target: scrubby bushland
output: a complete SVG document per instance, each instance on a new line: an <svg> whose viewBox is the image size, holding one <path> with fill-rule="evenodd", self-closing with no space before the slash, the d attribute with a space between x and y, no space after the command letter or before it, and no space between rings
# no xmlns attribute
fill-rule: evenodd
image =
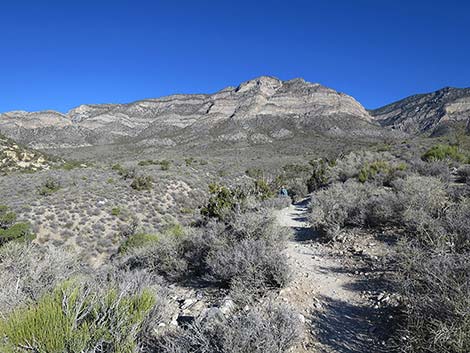
<svg viewBox="0 0 470 353"><path fill-rule="evenodd" d="M11 242L0 248L0 284L0 314L4 314L10 311L17 306L26 304L36 300L44 294L50 291L59 283L84 270L80 264L77 255L70 253L58 248L52 247L46 248L33 244L26 244Z"/></svg>
<svg viewBox="0 0 470 353"><path fill-rule="evenodd" d="M313 226L322 233L327 239L332 240L336 239L344 227L351 226L364 226L386 224L396 222L397 213L400 207L398 201L397 196L389 190L369 184L364 184L351 180L344 183L337 183L328 188L315 193L312 199L310 220Z"/></svg>
<svg viewBox="0 0 470 353"><path fill-rule="evenodd" d="M346 226L365 227L392 225L402 234L396 265L398 270L394 287L401 296L403 319L396 349L408 353L461 353L470 351L470 220L470 202L467 196L456 197L453 186L449 186L450 172L448 163L432 161L439 158L425 158L433 162L411 161L411 167L398 177L393 178L386 187L372 178L360 175L369 175L371 171L356 173L363 160L349 155L345 160L339 160L336 167L330 169L333 182L328 188L318 191L313 195L311 220L314 226L325 234L330 239L335 239ZM374 169L387 169L388 164L379 162ZM430 155L439 156L441 149L433 149ZM355 181L358 176L362 183ZM371 166L372 161L365 166Z"/></svg>
<svg viewBox="0 0 470 353"><path fill-rule="evenodd" d="M226 222L211 222L199 229L194 228L187 230L184 234L165 233L158 235L142 246L128 249L121 262L121 267L132 269L141 268L174 279L192 276L202 276L211 281L225 287L241 283L253 293L262 292L268 288L285 286L289 278L289 273L286 258L282 253L288 233L277 225L274 219L265 212L248 212L231 216Z"/></svg>
<svg viewBox="0 0 470 353"><path fill-rule="evenodd" d="M3 352L105 352L128 353L135 352L138 347L137 337L146 316L151 310L155 303L155 298L152 292L147 290L130 294L119 291L117 287L101 286L75 281L66 281L58 286L50 293L45 294L35 303L22 308L18 308L11 312L7 318L0 321L0 331L4 337L0 344Z"/></svg>
<svg viewBox="0 0 470 353"><path fill-rule="evenodd" d="M381 176L383 177L392 171L398 169L403 169L404 167L401 161L388 152L379 152L362 151L358 152L352 152L341 158L336 160L336 163L327 170L327 175L330 182L340 181L344 182L349 179L359 179L361 173L361 181L365 181L373 177Z"/></svg>
<svg viewBox="0 0 470 353"><path fill-rule="evenodd" d="M228 318L219 316L209 317L190 326L186 329L170 332L154 342L157 351L164 353L174 353L197 352L205 353L214 352L237 353L262 353L266 352L273 353L281 353L289 351L299 340L301 336L301 327L297 314L286 306L268 305L240 312Z"/></svg>

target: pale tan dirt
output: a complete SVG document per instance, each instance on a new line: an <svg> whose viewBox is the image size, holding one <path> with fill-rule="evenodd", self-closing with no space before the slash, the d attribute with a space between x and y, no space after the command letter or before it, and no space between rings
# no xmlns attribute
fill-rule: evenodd
<svg viewBox="0 0 470 353"><path fill-rule="evenodd" d="M309 352L340 353L370 353L382 351L381 344L373 334L376 330L377 320L375 310L365 296L363 291L358 290L358 282L364 281L362 274L354 274L349 267L351 258L355 255L349 254L350 258L341 251L340 255L332 246L319 242L316 234L311 230L307 220L308 206L308 199L300 203L278 211L276 215L280 226L289 227L295 232L293 238L289 240L286 251L293 274L293 279L289 286L280 292L281 299L295 307L305 318L305 333L303 343L293 351L297 353Z"/></svg>

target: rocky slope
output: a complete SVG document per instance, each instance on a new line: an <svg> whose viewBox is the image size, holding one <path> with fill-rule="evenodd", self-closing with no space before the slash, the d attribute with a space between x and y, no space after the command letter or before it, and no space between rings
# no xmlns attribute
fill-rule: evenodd
<svg viewBox="0 0 470 353"><path fill-rule="evenodd" d="M454 127L465 127L467 133L470 132L470 88L462 89L447 87L432 93L415 95L375 110L369 112L382 126L390 127L414 134L424 134L432 136L438 136L444 134Z"/></svg>
<svg viewBox="0 0 470 353"><path fill-rule="evenodd" d="M180 145L195 146L208 145L215 142L225 144L242 143L251 145L268 143L298 136L310 136L314 134L343 137L363 136L376 137L386 133L359 103L351 97L320 85L307 82L301 79L283 81L270 77L262 77L242 83L237 87L228 87L214 94L200 94L176 95L155 99L147 99L128 104L83 105L71 110L66 115L51 111L30 113L21 111L0 114L0 132L15 140L34 148L61 148L129 143L145 146L173 146Z"/></svg>
<svg viewBox="0 0 470 353"><path fill-rule="evenodd" d="M22 147L0 134L0 174L4 174L17 171L34 171L46 169L49 169L51 163L46 156L39 152L27 149Z"/></svg>

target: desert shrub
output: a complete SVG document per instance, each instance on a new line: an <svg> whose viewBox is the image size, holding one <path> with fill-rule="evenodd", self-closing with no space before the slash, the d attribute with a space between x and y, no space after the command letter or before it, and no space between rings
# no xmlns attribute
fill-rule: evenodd
<svg viewBox="0 0 470 353"><path fill-rule="evenodd" d="M292 179L287 185L288 192L289 196L293 199L294 202L298 202L308 194L308 189L305 180L301 179Z"/></svg>
<svg viewBox="0 0 470 353"><path fill-rule="evenodd" d="M120 253L125 253L129 251L130 249L139 248L150 245L150 244L155 243L158 241L158 235L152 234L141 233L137 233L137 234L132 235L125 239L123 243L120 245L119 250Z"/></svg>
<svg viewBox="0 0 470 353"><path fill-rule="evenodd" d="M256 179L254 183L254 190L253 192L256 197L261 200L265 200L274 196L274 194L269 184L263 179Z"/></svg>
<svg viewBox="0 0 470 353"><path fill-rule="evenodd" d="M439 179L433 177L417 176L410 176L406 178L398 181L394 184L402 211L401 220L403 225L424 243L431 244L438 242L446 241L445 236L445 232L439 219L443 214L444 209L449 201L444 185Z"/></svg>
<svg viewBox="0 0 470 353"><path fill-rule="evenodd" d="M444 216L441 220L445 228L447 235L446 243L453 252L459 253L470 252L470 199L466 198L458 202L454 203L446 208Z"/></svg>
<svg viewBox="0 0 470 353"><path fill-rule="evenodd" d="M1 246L8 242L13 241L19 242L30 241L34 239L34 235L31 231L31 227L29 223L21 222L15 223L17 218L16 213L10 211L9 207L0 204L0 246Z"/></svg>
<svg viewBox="0 0 470 353"><path fill-rule="evenodd" d="M398 201L392 191L369 184L364 184L351 180L344 183L336 183L327 189L321 190L314 194L311 205L312 211L309 218L314 228L320 231L327 239L332 240L336 239L344 227L349 226L357 226L374 225L394 223L398 206ZM379 209L376 205L380 205Z"/></svg>
<svg viewBox="0 0 470 353"><path fill-rule="evenodd" d="M380 177L382 182L385 177L392 178L394 172L405 169L407 165L388 152L379 152L361 151L359 152L352 152L342 158L337 160L335 165L327 170L328 179L332 182L335 181L340 181L344 182L349 179L358 179L362 182Z"/></svg>
<svg viewBox="0 0 470 353"><path fill-rule="evenodd" d="M363 183L369 180L373 180L381 177L381 180L391 174L394 169L388 162L382 160L378 160L371 163L367 163L363 166L359 172L358 176L358 180Z"/></svg>
<svg viewBox="0 0 470 353"><path fill-rule="evenodd" d="M67 160L69 161L65 161L61 166L60 164L60 168L66 170L66 171L70 171L77 168L80 168L85 165L83 162L79 161Z"/></svg>
<svg viewBox="0 0 470 353"><path fill-rule="evenodd" d="M192 165L195 161L196 160L192 157L189 157L184 159L186 166L188 166L188 167Z"/></svg>
<svg viewBox="0 0 470 353"><path fill-rule="evenodd" d="M0 229L0 246L8 242L13 241L22 242L34 240L34 236L31 230L31 226L29 223L21 222L13 225L5 229Z"/></svg>
<svg viewBox="0 0 470 353"><path fill-rule="evenodd" d="M312 192L325 186L328 184L327 170L329 163L323 159L318 160L313 160L309 162L313 169L312 174L307 181L307 186L308 192Z"/></svg>
<svg viewBox="0 0 470 353"><path fill-rule="evenodd" d="M136 172L135 168L126 168L119 164L116 164L112 166L111 169L117 172L124 180L133 178L136 176Z"/></svg>
<svg viewBox="0 0 470 353"><path fill-rule="evenodd" d="M264 174L263 170L262 170L258 168L248 168L245 172L246 175L254 179L259 179L263 178Z"/></svg>
<svg viewBox="0 0 470 353"><path fill-rule="evenodd" d="M173 279L200 275L213 282L225 287L230 287L233 282L242 282L254 292L261 292L269 288L282 286L288 281L288 268L285 256L282 254L288 231L278 226L273 218L262 212L252 212L233 215L224 222L209 222L204 227L197 229L191 229L181 234L169 228L156 239L146 246L129 248L121 262L121 268L142 269Z"/></svg>
<svg viewBox="0 0 470 353"><path fill-rule="evenodd" d="M270 287L279 288L284 286L288 282L289 268L284 254L282 254L279 248L266 240L244 239L239 241L233 242L228 241L221 244L210 251L205 261L207 266L209 277L214 280L230 286L233 282L243 283L244 286L250 288L249 292L252 293L265 290Z"/></svg>
<svg viewBox="0 0 470 353"><path fill-rule="evenodd" d="M11 242L0 248L0 284L0 314L4 314L10 311L18 305L26 304L37 299L45 293L49 292L60 282L67 279L81 269L76 255L72 253L67 252L62 249L50 247L42 247L32 244L23 244Z"/></svg>
<svg viewBox="0 0 470 353"><path fill-rule="evenodd" d="M59 190L61 186L59 181L51 177L48 177L43 184L38 187L38 193L43 196L48 196Z"/></svg>
<svg viewBox="0 0 470 353"><path fill-rule="evenodd" d="M231 212L235 210L240 208L240 205L246 197L246 195L241 189L237 188L230 188L216 184L209 184L209 191L211 195L206 206L201 209L201 214L206 217L212 218L223 219Z"/></svg>
<svg viewBox="0 0 470 353"><path fill-rule="evenodd" d="M155 350L167 353L199 352L252 353L281 353L289 351L301 338L301 325L297 313L287 306L271 304L260 307L252 308L248 310L226 318L219 316L210 317L205 320L198 321L184 330L178 330L170 333L155 342Z"/></svg>
<svg viewBox="0 0 470 353"><path fill-rule="evenodd" d="M162 170L166 171L170 169L171 162L167 160L163 160L159 162L161 169Z"/></svg>
<svg viewBox="0 0 470 353"><path fill-rule="evenodd" d="M159 163L158 161L150 160L142 160L144 161L140 161L139 160L138 165L141 166L158 165Z"/></svg>
<svg viewBox="0 0 470 353"><path fill-rule="evenodd" d="M5 229L11 226L15 222L17 217L15 213L10 211L9 207L4 205L0 205L0 228Z"/></svg>
<svg viewBox="0 0 470 353"><path fill-rule="evenodd" d="M121 209L120 207L113 207L111 210L111 215L115 216L119 216L120 215L122 210Z"/></svg>
<svg viewBox="0 0 470 353"><path fill-rule="evenodd" d="M449 167L449 163L445 161L436 160L436 161L425 162L421 160L413 160L412 163L412 171L418 174L425 176L432 176L438 178L444 182L449 182L451 179L451 171Z"/></svg>
<svg viewBox="0 0 470 353"><path fill-rule="evenodd" d="M121 262L121 268L128 268L132 270L139 269L145 269L153 273L165 276L172 279L176 279L187 274L188 264L185 254L189 251L187 237L177 237L166 234L154 238L150 237L143 240L142 246L127 246L124 259ZM142 237L140 237L138 241L142 241Z"/></svg>
<svg viewBox="0 0 470 353"><path fill-rule="evenodd" d="M153 184L153 178L150 176L135 176L130 186L134 189L140 191L146 190L150 190L152 188Z"/></svg>
<svg viewBox="0 0 470 353"><path fill-rule="evenodd" d="M453 160L460 162L465 162L468 158L464 154L460 152L458 146L454 145L449 145L439 144L432 147L428 150L422 155L422 159L426 161Z"/></svg>
<svg viewBox="0 0 470 353"><path fill-rule="evenodd" d="M3 351L10 352L24 351L49 352L79 352L92 351L128 353L137 351L137 337L141 325L146 315L152 308L155 302L153 294L147 290L130 295L125 295L114 288L101 289L97 288L90 288L89 284L76 283L72 281L67 281L59 286L50 294L46 294L36 303L23 308L19 308L10 313L8 317L0 322L0 330L3 334L5 339L0 345L3 345Z"/></svg>
<svg viewBox="0 0 470 353"><path fill-rule="evenodd" d="M470 165L468 164L460 166L457 170L457 179L456 181L458 182L470 184Z"/></svg>
<svg viewBox="0 0 470 353"><path fill-rule="evenodd" d="M285 241L289 235L287 230L277 226L275 219L266 212L249 212L240 215L230 220L224 229L219 229L220 233L212 236L206 235L210 240L207 246L207 255L204 260L205 270L209 277L225 286L230 286L236 282L241 283L252 292L262 291L270 287L283 287L289 280L289 270L285 256L282 252L285 246Z"/></svg>
<svg viewBox="0 0 470 353"><path fill-rule="evenodd" d="M412 353L416 352L437 353L462 353L470 351L470 261L468 261L468 254L447 254L424 251L419 247L412 247L407 243L400 253L404 254L400 260L401 270L398 285L402 295L405 299L405 321L401 335L407 337L406 341L401 340L402 351Z"/></svg>

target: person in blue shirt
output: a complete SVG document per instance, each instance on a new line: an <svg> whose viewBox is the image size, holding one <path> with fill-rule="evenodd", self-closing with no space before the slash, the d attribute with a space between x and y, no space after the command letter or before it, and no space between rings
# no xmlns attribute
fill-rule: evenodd
<svg viewBox="0 0 470 353"><path fill-rule="evenodd" d="M280 190L280 196L286 197L288 196L288 192L285 186L283 185Z"/></svg>

